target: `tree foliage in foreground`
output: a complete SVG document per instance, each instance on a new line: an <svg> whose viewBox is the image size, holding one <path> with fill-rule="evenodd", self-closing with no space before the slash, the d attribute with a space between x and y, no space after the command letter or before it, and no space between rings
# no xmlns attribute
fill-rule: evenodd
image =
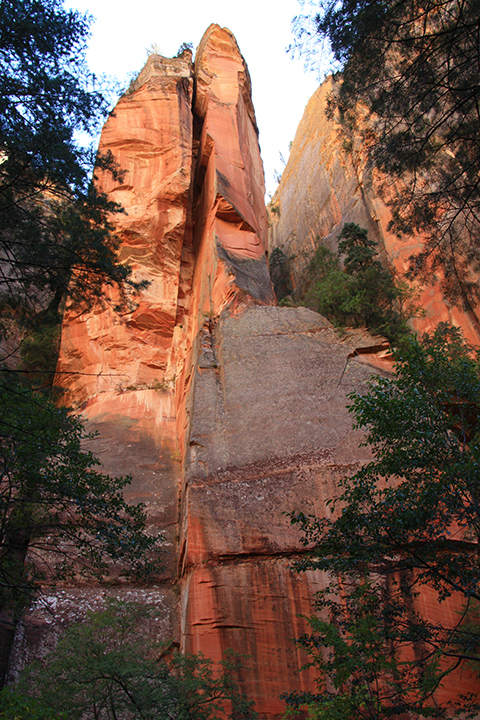
<svg viewBox="0 0 480 720"><path fill-rule="evenodd" d="M52 718L77 720L125 720L143 718L150 720L217 720L221 718L252 720L257 717L252 705L238 689L235 676L242 666L239 657L230 654L218 667L201 655L182 655L165 647L155 636L155 616L151 608L130 603L110 601L102 611L90 613L86 621L68 629L58 643L57 648L46 657L43 663L35 663L24 671L15 690L5 689L0 696L0 718L11 720L17 717L15 705L30 703L38 713L38 720L46 720Z"/></svg>
<svg viewBox="0 0 480 720"><path fill-rule="evenodd" d="M392 595L378 577L349 578L343 577L341 582L332 583L326 591L316 598L319 615L308 617L309 631L297 639L297 644L307 654L308 662L304 668L314 668L318 674L316 691L287 694L283 696L289 707L286 717L294 717L307 706L308 716L317 720L378 720L407 717L412 720L452 716L433 697L443 676L437 653L421 652L416 646L416 639L407 628L412 622L412 613Z"/></svg>
<svg viewBox="0 0 480 720"><path fill-rule="evenodd" d="M2 439L0 445L0 623L1 640L0 669L2 676L5 672L16 621L41 589L71 578L87 576L105 579L115 563L116 573L143 578L159 571L159 539L145 534L145 514L142 506L129 506L123 498L122 491L132 478L112 478L98 470L99 461L81 445L87 437L79 418L68 414L66 409L57 407L50 399L32 390L16 378L16 373L6 373L0 388L0 417L2 428Z"/></svg>
<svg viewBox="0 0 480 720"><path fill-rule="evenodd" d="M391 228L402 236L420 235L425 238L425 247L412 258L411 271L427 282L438 272L446 296L470 310L480 296L476 278L480 269L478 257L480 230L480 109L480 6L477 0L310 0L304 4L304 12L295 19L297 46L312 59L329 51L333 53L335 67L343 72L337 76L332 102L340 112L346 127L357 137L361 134L371 163L384 174L378 189L394 213ZM358 104L367 109L367 122L358 109Z"/></svg>
<svg viewBox="0 0 480 720"><path fill-rule="evenodd" d="M425 335L421 343L414 339L399 354L394 379L376 378L366 395L351 395L356 427L363 429L374 458L353 475L342 480L339 496L328 501L329 515L323 519L296 513L291 519L301 527L306 545L313 551L296 566L300 570L318 568L329 572L330 584L317 600L320 619L311 619L312 635L299 640L310 654L314 666L329 674L329 686L316 696L290 696L291 704L312 703L314 716L332 720L340 716L340 703L350 703L355 692L376 694L382 701L376 708L358 696L348 717L402 718L401 702L413 703L413 717L442 716L431 695L445 676L466 662L480 669L480 628L476 619L480 603L480 559L477 551L480 534L480 443L479 428L480 396L479 354L474 355L457 329L441 325L433 335ZM452 595L458 611L448 623L423 615L417 598L426 590L438 598L438 617L442 615L442 603ZM459 703L464 712L478 712L478 701L468 697ZM333 709L329 715L324 706L325 696ZM372 629L362 636L367 622Z"/></svg>
<svg viewBox="0 0 480 720"><path fill-rule="evenodd" d="M373 332L385 335L391 342L397 342L408 333L407 321L415 312L412 302L411 294L404 284L396 283L392 275L376 258L378 254L376 242L368 238L368 232L354 223L346 223L339 236L339 251L337 255L323 245L319 245L309 265L310 286L306 296L306 302L336 325L357 327L365 326ZM340 269L340 259L343 255L344 261L344 270Z"/></svg>
<svg viewBox="0 0 480 720"><path fill-rule="evenodd" d="M98 157L78 144L77 133L93 133L106 117L108 102L95 77L89 71L84 58L91 19L63 6L62 0L0 0L0 338L6 367L1 364L0 405L0 685L5 675L16 622L41 587L84 574L105 578L113 561L121 573L147 574L154 569L150 564L151 551L157 554L157 540L146 535L143 508L128 506L121 493L130 478L111 478L99 472L93 455L81 448L85 436L79 419L56 407L53 402L14 376L19 362L6 362L18 354L20 337L24 373L47 386L55 365L63 303L68 296L79 312L88 304L107 297L105 286L115 285L120 303L128 301L129 291L141 287L132 281L130 268L117 260L118 239L113 232L112 213L121 210L95 187L95 172L100 169L119 174L111 157Z"/></svg>
<svg viewBox="0 0 480 720"><path fill-rule="evenodd" d="M120 244L113 231L111 214L121 209L97 189L91 178L95 157L92 148L85 149L77 143L77 133L93 133L106 117L108 102L97 79L89 71L84 57L91 19L72 10L65 10L61 0L1 0L0 9L0 309L4 333L12 319L23 325L33 322L38 310L49 306L53 314L57 312L64 297L69 294L78 305L103 296L105 284L115 284L123 298L125 283L133 285L128 267L118 262L116 252ZM96 158L96 167L117 172L111 156Z"/></svg>

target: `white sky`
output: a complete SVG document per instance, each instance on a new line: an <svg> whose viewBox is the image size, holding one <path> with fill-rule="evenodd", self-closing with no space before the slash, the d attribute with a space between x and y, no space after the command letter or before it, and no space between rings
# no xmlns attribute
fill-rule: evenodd
<svg viewBox="0 0 480 720"><path fill-rule="evenodd" d="M274 169L281 172L283 168L279 156L280 151L287 161L289 147L308 100L319 84L312 73L305 73L302 61L291 59L284 50L292 42L291 21L301 10L298 0L67 0L65 5L93 15L95 19L87 57L92 72L113 75L123 82L129 72L138 72L143 66L147 57L146 49L156 42L161 54L168 57L174 56L183 42L192 43L195 50L204 32L212 22L231 29L248 65L252 81L254 106L260 133L260 144L265 170L267 193L275 190Z"/></svg>

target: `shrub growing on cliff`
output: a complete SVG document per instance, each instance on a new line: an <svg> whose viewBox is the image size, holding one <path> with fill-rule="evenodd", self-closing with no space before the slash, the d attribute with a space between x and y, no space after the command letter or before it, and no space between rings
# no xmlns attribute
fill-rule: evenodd
<svg viewBox="0 0 480 720"><path fill-rule="evenodd" d="M375 258L377 254L375 242L369 239L367 231L353 223L346 223L339 236L339 255L335 255L323 245L319 246L309 266L311 284L306 296L307 302L337 325L352 326L365 326L370 330L384 335L393 342L397 341L407 332L406 315L399 300L407 294L404 286L396 285L392 276ZM340 266L340 256L344 256L344 272Z"/></svg>
<svg viewBox="0 0 480 720"><path fill-rule="evenodd" d="M235 675L242 666L239 658L231 653L216 669L212 662L201 655L181 654L158 641L155 636L155 615L153 608L110 600L104 610L89 614L86 621L67 630L54 651L49 654L42 663L35 663L23 673L15 693L11 696L8 689L3 690L3 701L6 706L16 694L33 701L46 713L71 720L106 720L147 718L151 720L215 720L220 717L238 720L253 720L257 717L251 703L238 691ZM7 720L13 720L14 715L7 712L3 717Z"/></svg>
<svg viewBox="0 0 480 720"><path fill-rule="evenodd" d="M436 332L419 342L412 338L399 355L394 379L380 378L372 382L366 396L352 395L352 407L357 427L366 431L366 442L372 450L373 460L342 481L339 496L330 500L328 518L316 518L297 513L292 518L303 530L305 545L314 548L308 557L297 564L297 569L320 568L330 573L331 583L317 604L325 622L312 621L316 640L307 640L311 648L333 643L334 661L339 663L340 641L344 643L346 669L355 656L356 617L364 617L382 632L384 657L394 656L410 673L410 680L397 671L383 670L382 690L398 679L404 697L415 698L420 690L432 692L444 676L468 660L480 668L478 625L464 621L480 600L480 563L478 552L480 529L480 438L479 434L480 392L479 354L474 355L457 329L440 325ZM437 597L439 605L454 595L459 613L450 615L452 624L445 624L421 613L417 598L423 591ZM343 686L332 677L334 695L344 694L356 677L350 671ZM368 589L366 600L377 599L371 607L356 595L361 587ZM478 702L466 700L462 709L478 711ZM313 660L323 669L330 667L322 654ZM400 716L388 713L393 701L389 700L383 717ZM417 685L417 678L429 678L429 685ZM343 597L345 602L331 602L332 595ZM372 675L367 687L377 679ZM317 698L304 698L316 704Z"/></svg>

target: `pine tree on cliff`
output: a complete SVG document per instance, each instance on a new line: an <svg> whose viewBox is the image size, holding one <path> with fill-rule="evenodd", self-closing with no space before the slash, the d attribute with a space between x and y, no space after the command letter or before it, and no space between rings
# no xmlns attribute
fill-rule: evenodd
<svg viewBox="0 0 480 720"><path fill-rule="evenodd" d="M353 223L346 223L339 236L338 254L334 254L324 245L320 243L309 265L308 272L309 287L305 299L308 305L340 327L344 326L367 327L371 332L383 335L396 345L408 334L407 320L417 312L414 296L406 288L404 283L395 282L394 277L378 260L377 244L369 238L367 230ZM343 257L343 271L340 264L340 257Z"/></svg>
<svg viewBox="0 0 480 720"><path fill-rule="evenodd" d="M313 63L319 55L325 63L325 51L333 53L333 69L341 70L331 101L331 110L338 109L348 136L358 141L361 136L371 164L385 175L377 187L393 211L392 229L402 237L420 233L425 240L424 248L412 258L411 273L428 282L431 273L439 272L446 297L461 304L471 313L480 296L478 283L480 238L480 111L480 52L479 48L480 6L476 0L417 0L410 2L403 0L310 0L306 5L306 12L295 19L296 45ZM358 103L367 111L368 122L364 123L364 113L357 113Z"/></svg>
<svg viewBox="0 0 480 720"><path fill-rule="evenodd" d="M120 298L126 299L125 285L135 288L129 268L117 262L118 239L113 235L108 213L120 209L96 190L92 182L93 156L74 141L77 131L92 132L105 116L108 104L85 65L85 45L89 30L89 18L63 8L61 0L1 0L0 5L0 337L5 347L17 349L14 335L25 336L23 378L19 377L14 364L0 365L0 686L4 680L16 621L41 588L67 577L88 574L103 578L113 560L122 571L145 572L151 571L149 552L158 553L157 540L146 536L144 509L127 505L121 493L129 478L111 478L97 471L98 461L81 446L85 434L78 418L69 416L41 391L30 388L31 368L43 379L55 364L55 347L61 302L67 295L79 308L103 295L105 283L117 286ZM116 171L110 158L97 158L96 166ZM2 363L13 353L4 350Z"/></svg>

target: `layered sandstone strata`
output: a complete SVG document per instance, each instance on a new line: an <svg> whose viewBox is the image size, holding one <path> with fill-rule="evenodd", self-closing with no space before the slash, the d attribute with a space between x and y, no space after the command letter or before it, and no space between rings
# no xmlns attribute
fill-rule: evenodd
<svg viewBox="0 0 480 720"><path fill-rule="evenodd" d="M135 476L128 496L146 503L152 527L169 528L169 543L175 537L181 476L181 456L189 423L189 391L198 346L212 320L226 307L246 299L273 304L274 298L265 257L267 232L262 165L251 98L248 71L232 34L214 25L208 29L197 51L194 68L190 50L171 60L154 54L117 105L101 133L100 152L111 152L124 174L120 180L106 174L100 178L101 188L126 211L114 217L116 231L122 242L120 257L131 264L135 279L149 284L134 301L133 311L115 312L115 296L80 315L71 307L65 315L57 374L58 382L67 386L66 401L82 409L90 427L100 433L93 447L109 471ZM170 577L174 567L175 553L169 553Z"/></svg>
<svg viewBox="0 0 480 720"><path fill-rule="evenodd" d="M171 632L178 611L175 639L186 649L219 660L228 647L252 657L240 681L264 718L278 718L283 712L282 692L306 687L311 678L297 675L303 661L292 640L306 628L298 615L309 613L313 593L322 586L322 575L294 573L290 565L301 550L300 538L283 513L302 508L322 513L324 495L332 492L340 475L361 459L346 408L346 392L361 388L372 371L349 357L356 346L371 343L370 338L339 342L328 322L311 311L276 309L266 261L267 229L263 174L248 71L231 32L211 25L199 45L193 69L188 52L172 61L153 55L104 128L100 149L111 151L125 172L122 183L104 177L103 188L127 210L115 219L122 242L122 256L132 264L136 279L147 279L151 285L139 295L137 309L120 317L102 305L79 317L69 310L65 317L58 377L69 376L68 395L99 434L93 445L108 472L133 474L129 498L145 502L152 530L167 532L167 570L155 593L169 620L163 633ZM84 587L81 602L93 602L97 592ZM178 582L181 602L177 608L169 586ZM71 608L70 591L59 606Z"/></svg>
<svg viewBox="0 0 480 720"><path fill-rule="evenodd" d="M179 310L184 301L179 281L182 253L187 225L187 211L190 189L193 123L191 109L193 89L191 53L187 52L179 58L168 60L152 54L129 92L121 98L102 131L99 152L111 151L124 174L122 182L105 173L101 179L101 188L124 207L124 213L115 216L115 229L122 242L121 258L132 265L135 279L148 281L149 285L136 301L137 306L133 312L120 315L111 307L99 303L93 312L76 315L75 309L67 310L62 335L62 345L57 371L69 374L68 391L75 403L82 403L107 393L123 393L127 388L171 381L173 374L171 364L172 340Z"/></svg>
<svg viewBox="0 0 480 720"><path fill-rule="evenodd" d="M189 52L171 60L153 54L109 119L101 136L100 151L111 151L125 175L120 180L104 175L100 187L123 206L126 212L113 218L122 243L121 258L130 263L136 280L148 280L148 285L135 300L136 308L120 315L114 311L116 297L79 316L72 307L66 310L57 374L58 382L67 386L67 401L82 410L89 429L99 432L91 445L108 472L133 475L127 499L145 503L150 531L165 533L166 571L154 590L149 588L147 600L165 609L164 638L179 640L179 608L171 585L177 582L177 540L187 512L193 517L184 501L187 491L182 468L191 422L197 367L214 355L212 330L222 312L240 312L251 304L273 305L275 301L266 260L267 230L263 174L248 71L232 33L213 25L207 31L197 51L194 67ZM55 601L60 620L79 619L86 608L98 604L98 588L67 588ZM31 618L33 628L42 626L42 613ZM117 591L129 599L134 590L126 587ZM206 644L197 648L209 656L211 647ZM189 602L188 613L198 612ZM190 577L184 581L194 587Z"/></svg>
<svg viewBox="0 0 480 720"><path fill-rule="evenodd" d="M332 89L332 79L327 79L318 89L308 103L292 144L290 155L278 188L269 206L270 227L269 232L270 252L278 246L290 260L293 283L297 291L301 289L309 261L320 242L333 250L337 250L337 238L345 222L353 222L368 230L369 236L378 243L381 260L400 278L404 278L409 266L409 256L422 250L422 237L412 237L404 242L387 229L391 218L389 209L375 193L360 153L355 157L348 151L337 120L326 115L328 97ZM431 331L440 322L449 322L462 328L467 339L476 345L480 344L480 322L476 312L467 313L448 303L442 295L439 278L432 277L431 284L419 289L418 304L425 314L412 320L413 328L419 332Z"/></svg>
<svg viewBox="0 0 480 720"><path fill-rule="evenodd" d="M182 330L174 341L174 351L179 359L176 387L176 400L178 431L183 454L189 423L189 409L196 359L202 347L209 346L212 325L223 310L252 302L275 304L275 298L270 280L266 258L268 232L264 199L264 175L258 140L258 134L252 102L248 69L231 32L213 24L206 31L196 52L195 65L195 105L192 109L194 121L193 154L194 162L191 181L191 208L193 231L191 243L186 240L184 252L189 264L184 267L189 271L188 310Z"/></svg>

